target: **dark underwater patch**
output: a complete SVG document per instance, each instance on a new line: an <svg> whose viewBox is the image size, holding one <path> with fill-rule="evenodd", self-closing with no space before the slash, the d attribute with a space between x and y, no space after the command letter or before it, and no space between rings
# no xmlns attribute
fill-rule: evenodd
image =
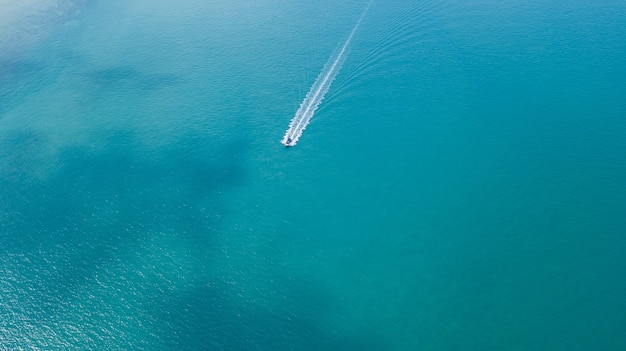
<svg viewBox="0 0 626 351"><path fill-rule="evenodd" d="M143 91L150 91L173 86L180 82L180 79L173 75L146 74L140 70L130 66L119 66L90 71L84 74L88 81L94 86L105 91L114 90L123 87L127 89Z"/></svg>
<svg viewBox="0 0 626 351"><path fill-rule="evenodd" d="M39 62L24 60L12 60L10 61L4 61L0 62L0 119L10 109L17 105L27 97L35 93L48 83L51 76L46 64Z"/></svg>

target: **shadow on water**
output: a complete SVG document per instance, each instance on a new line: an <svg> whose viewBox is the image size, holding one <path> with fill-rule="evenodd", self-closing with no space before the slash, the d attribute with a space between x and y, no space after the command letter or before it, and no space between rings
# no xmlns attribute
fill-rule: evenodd
<svg viewBox="0 0 626 351"><path fill-rule="evenodd" d="M134 90L145 91L149 91L176 85L182 81L177 76L171 75L146 74L141 71L130 66L118 66L89 71L84 74L85 78L95 86L105 90L110 89L118 89L121 85Z"/></svg>
<svg viewBox="0 0 626 351"><path fill-rule="evenodd" d="M43 39L51 35L58 35L58 29L62 29L62 25L77 18L84 11L97 1L91 0L59 0L57 1L41 1L40 4L9 5L23 8L17 12L22 15L14 21L15 26L10 33L1 33L4 28L0 27L0 43L0 119L9 111L24 102L27 97L32 96L58 78L59 70L65 67L66 62L54 62L66 59L67 52L59 51L59 46L53 42L63 42L59 37L41 47ZM150 89L156 86L170 85L174 83L171 77L151 77L139 76L138 83L133 87L140 89ZM28 55L42 57L26 59Z"/></svg>
<svg viewBox="0 0 626 351"><path fill-rule="evenodd" d="M4 136L0 136L0 180L2 183L0 190L4 186L11 184L14 192L16 186L25 182L23 178L25 174L33 176L37 175L37 165L40 161L40 151L49 141L46 136L31 131L19 130ZM7 186L7 190L11 189Z"/></svg>
<svg viewBox="0 0 626 351"><path fill-rule="evenodd" d="M0 61L0 118L11 109L21 104L27 97L35 95L42 89L46 87L58 77L62 67L52 68L47 63L24 60ZM105 93L115 92L120 90L144 93L174 86L180 83L181 79L174 75L160 74L147 74L133 67L117 66L102 69L75 73L80 82L88 82L95 96Z"/></svg>
<svg viewBox="0 0 626 351"><path fill-rule="evenodd" d="M218 228L217 214L223 211L218 195L243 182L244 175L240 167L242 150L237 147L215 147L205 140L183 138L179 146L164 151L150 154L134 141L134 133L126 131L114 131L108 136L103 148L94 151L86 147L63 149L55 164L47 170L48 174L40 180L32 171L39 161L34 155L42 154L46 139L28 131L0 137L2 170L0 175L4 217L0 217L2 229L0 245L5 253L29 257L31 262L38 262L37 273L26 277L26 283L31 285L32 291L43 301L63 301L106 263L117 258L126 250L130 250L153 232L173 232L182 240L190 241L197 245L211 245L211 238L205 236ZM193 150L214 150L200 157Z"/></svg>
<svg viewBox="0 0 626 351"><path fill-rule="evenodd" d="M46 65L42 62L37 62L25 60L12 60L10 61L0 61L0 119L9 110L20 103L26 97L42 89L51 80L51 75Z"/></svg>
<svg viewBox="0 0 626 351"><path fill-rule="evenodd" d="M281 296L280 304L274 305L253 301L249 301L229 292L230 287L225 283L199 287L176 296L170 296L173 300L161 301L150 309L158 312L157 318L160 322L161 340L167 349L188 350L379 350L383 348L368 335L348 336L332 331L332 326L325 325L331 311L330 304L324 302L324 294L302 281L288 282L279 280L271 294Z"/></svg>

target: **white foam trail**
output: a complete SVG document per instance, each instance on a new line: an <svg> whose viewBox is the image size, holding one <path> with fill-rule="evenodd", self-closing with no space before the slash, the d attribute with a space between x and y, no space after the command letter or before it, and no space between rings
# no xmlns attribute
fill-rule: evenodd
<svg viewBox="0 0 626 351"><path fill-rule="evenodd" d="M346 41L336 56L331 56L320 73L304 99L295 115L291 121L287 130L281 142L286 146L294 146L297 142L319 106L324 98L334 80L339 72L342 65L345 60L345 52L372 2L370 1L354 27Z"/></svg>

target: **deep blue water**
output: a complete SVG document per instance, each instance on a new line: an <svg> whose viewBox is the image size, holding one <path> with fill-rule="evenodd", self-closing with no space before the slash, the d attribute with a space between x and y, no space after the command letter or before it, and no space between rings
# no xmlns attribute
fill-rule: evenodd
<svg viewBox="0 0 626 351"><path fill-rule="evenodd" d="M66 1L55 8L24 17L0 45L0 350L625 350L626 340L626 4L622 1L539 1L375 0L351 43L348 58L320 108L295 148L285 148L279 143L295 111L329 56L343 43L368 1L180 1Z"/></svg>

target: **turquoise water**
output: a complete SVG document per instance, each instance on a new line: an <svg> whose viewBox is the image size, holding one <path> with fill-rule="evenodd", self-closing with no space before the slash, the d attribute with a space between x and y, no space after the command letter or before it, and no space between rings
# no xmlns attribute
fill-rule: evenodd
<svg viewBox="0 0 626 351"><path fill-rule="evenodd" d="M343 43L368 1L318 2L189 0L175 1L64 1L59 9L23 19L21 36L3 38L0 60L0 350L626 350L626 36L626 5L621 1L427 1L374 1L353 39L345 65L297 146L287 149L279 143L291 118L329 56Z"/></svg>

